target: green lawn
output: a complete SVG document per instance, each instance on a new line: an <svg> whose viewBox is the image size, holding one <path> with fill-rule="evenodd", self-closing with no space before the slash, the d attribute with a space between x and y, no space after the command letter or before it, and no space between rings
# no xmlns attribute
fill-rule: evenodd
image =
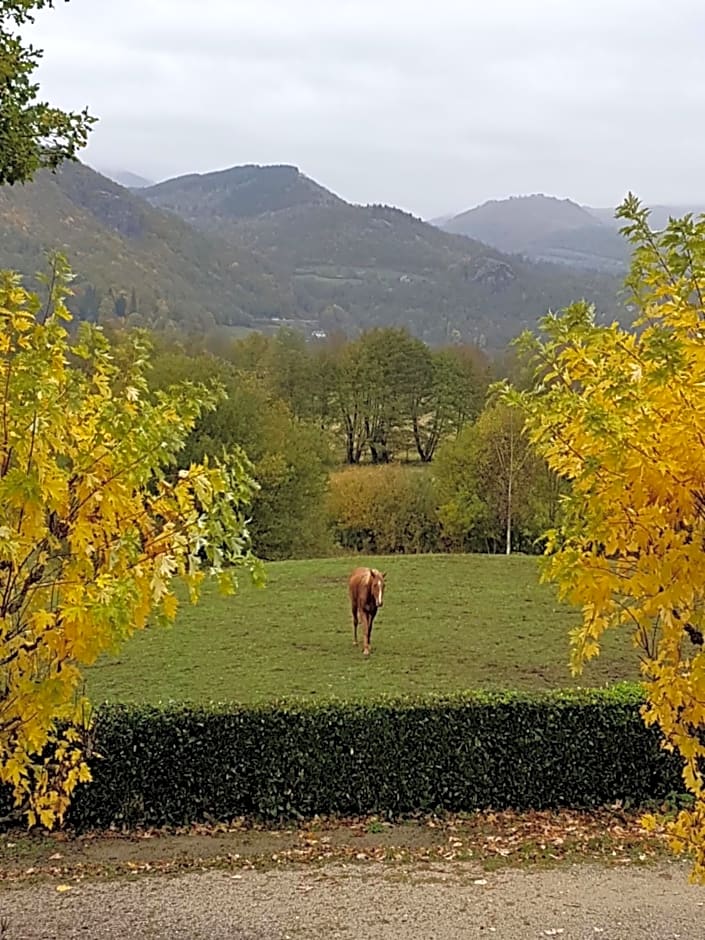
<svg viewBox="0 0 705 940"><path fill-rule="evenodd" d="M371 559L345 558L268 564L268 584L263 591L248 587L237 597L227 599L208 589L197 607L183 605L174 628L150 628L134 637L116 659L104 659L89 671L89 691L95 700L163 702L173 700L254 702L283 696L368 698L380 693L444 692L472 688L540 689L578 684L588 686L636 676L636 656L627 636L612 636L600 658L589 665L579 682L572 680L568 667L568 629L578 621L575 612L557 603L553 587L538 584L536 559L523 556L401 556L371 560L388 573L385 603L374 626L372 655L367 661L353 645L347 598L347 575L353 566Z"/></svg>

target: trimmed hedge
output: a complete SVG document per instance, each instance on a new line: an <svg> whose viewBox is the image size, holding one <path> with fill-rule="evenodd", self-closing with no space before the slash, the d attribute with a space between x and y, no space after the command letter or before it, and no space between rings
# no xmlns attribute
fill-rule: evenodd
<svg viewBox="0 0 705 940"><path fill-rule="evenodd" d="M645 727L640 716L641 693L636 687L620 686L607 690L526 694L478 694L419 700L397 699L367 704L330 702L325 704L279 703L258 707L177 705L163 708L104 706L97 711L96 748L103 758L92 760L93 783L78 789L66 823L80 830L112 826L179 825L201 820L228 820L241 816L259 820L283 820L323 814L384 814L392 817L416 811L570 807L593 807L619 801L637 804L683 790L678 759L660 748L657 731Z"/></svg>

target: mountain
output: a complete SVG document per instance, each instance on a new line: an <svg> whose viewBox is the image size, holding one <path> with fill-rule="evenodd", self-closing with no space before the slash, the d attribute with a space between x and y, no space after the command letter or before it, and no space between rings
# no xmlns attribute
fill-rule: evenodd
<svg viewBox="0 0 705 940"><path fill-rule="evenodd" d="M572 267L611 271L625 270L629 255L629 247L618 233L618 227L614 222L614 210L610 210L611 218L594 212L570 200L537 194L487 202L439 224L444 230L476 238L505 252L516 252L535 260L562 263Z"/></svg>
<svg viewBox="0 0 705 940"><path fill-rule="evenodd" d="M287 165L275 165L267 166L245 165L205 174L193 174L173 179L151 186L142 194L153 204L176 213L186 220L210 231L229 234L231 221L257 217L270 213L302 206L321 206L332 207L346 205L341 199L303 174L295 167ZM204 219L208 220L207 227L202 224Z"/></svg>
<svg viewBox="0 0 705 940"><path fill-rule="evenodd" d="M580 206L571 200L542 195L531 195L491 201L457 215L434 220L433 224L446 231L476 238L505 252L518 253L532 260L559 263L578 269L601 271L623 275L629 264L631 247L619 233L622 223L615 218L615 209ZM705 211L703 206L656 206L651 209L650 222L654 229L664 228L670 217L681 217L688 212L698 215Z"/></svg>
<svg viewBox="0 0 705 940"><path fill-rule="evenodd" d="M244 245L236 248L196 231L174 215L160 212L133 193L79 163L66 163L55 173L43 170L30 185L0 188L0 267L15 269L29 277L46 266L45 252L58 249L65 253L78 276L72 306L84 318L95 319L99 312L109 316L111 306L117 315L137 314L137 319L152 323L172 320L193 329L208 329L216 325L251 325L256 318L291 315L295 312L293 292L286 276L279 277L262 258Z"/></svg>
<svg viewBox="0 0 705 940"><path fill-rule="evenodd" d="M599 224L591 213L571 200L541 195L530 195L490 201L453 217L442 225L446 231L467 235L510 252L523 251L525 245L556 231L569 231Z"/></svg>
<svg viewBox="0 0 705 940"><path fill-rule="evenodd" d="M656 205L650 208L650 214L649 219L651 227L657 230L663 229L667 225L669 218L681 218L686 214L690 213L697 217L705 212L705 205L691 204L693 205ZM622 225L621 221L615 219L615 210L611 208L596 208L590 207L589 212L601 222L617 229Z"/></svg>
<svg viewBox="0 0 705 940"><path fill-rule="evenodd" d="M220 236L237 250L247 245L293 284L298 317L318 324L323 329L340 328L349 330L376 325L404 324L429 342L443 342L457 336L494 347L503 345L525 327L531 327L549 307L557 308L584 296L612 314L616 309L617 279L594 271L581 272L550 264L539 264L517 257L511 257L464 235L446 232L397 209L385 205L352 206L291 166L258 166L250 165L207 174L179 177L140 191L153 206L174 212L206 234Z"/></svg>
<svg viewBox="0 0 705 940"><path fill-rule="evenodd" d="M154 182L130 171L105 169L97 168L96 172L100 172L106 177L126 188L139 189L154 185Z"/></svg>
<svg viewBox="0 0 705 940"><path fill-rule="evenodd" d="M371 326L404 325L426 341L440 343L464 338L497 350L548 310L586 296L610 316L617 311L618 279L592 270L582 271L510 256L466 236L445 232L400 210L384 205L360 206L350 204L291 166L238 167L210 174L187 176L137 190L127 189L79 163L67 163L55 173L41 172L30 185L0 188L0 268L16 268L30 278L46 265L45 252L58 248L65 253L77 274L71 307L82 318L124 317L131 323L162 326L173 322L190 331L207 332L222 326L270 330L286 323L309 332L342 329L350 334Z"/></svg>

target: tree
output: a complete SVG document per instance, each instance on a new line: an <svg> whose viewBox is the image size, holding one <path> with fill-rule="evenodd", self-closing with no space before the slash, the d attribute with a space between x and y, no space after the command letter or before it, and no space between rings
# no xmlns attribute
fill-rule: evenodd
<svg viewBox="0 0 705 940"><path fill-rule="evenodd" d="M631 194L617 212L635 249L628 284L637 313L636 331L598 324L594 308L580 302L542 321L542 339L524 338L524 348L535 356L535 383L531 389L507 395L525 408L530 439L554 471L571 482L563 522L549 534L546 577L557 581L561 594L583 607L583 624L571 635L574 670L599 654L603 635L608 629L629 628L639 652L646 693L643 715L647 724L660 726L666 748L679 751L684 761L683 779L694 800L692 808L682 810L669 828L674 848L693 853L695 877L705 881L705 683L705 303L705 218L672 220L662 232L651 231L647 212Z"/></svg>
<svg viewBox="0 0 705 940"><path fill-rule="evenodd" d="M40 87L32 78L42 56L41 51L24 44L17 31L22 27L34 21L36 11L53 6L53 0L4 0L0 6L0 185L30 181L38 169L46 167L55 168L66 159L72 159L85 144L94 119L85 110L79 113L65 112L37 99Z"/></svg>
<svg viewBox="0 0 705 940"><path fill-rule="evenodd" d="M263 384L251 376L238 376L226 385L228 397L214 412L205 415L187 442L186 454L190 460L200 460L236 443L243 448L252 462L252 472L259 485L250 502L252 546L259 556L269 560L325 554L329 543L325 513L325 498L330 458L326 439L316 427L295 418L287 404L271 394Z"/></svg>
<svg viewBox="0 0 705 940"><path fill-rule="evenodd" d="M505 555L512 554L512 532L518 497L518 485L532 456L526 441L522 436L523 424L521 417L515 408L503 409L501 405L487 414L496 420L488 435L493 459L491 472L499 482L499 502L503 519L505 538Z"/></svg>
<svg viewBox="0 0 705 940"><path fill-rule="evenodd" d="M548 521L555 522L556 499L551 500L555 483L542 461L538 459L523 434L523 419L517 408L495 402L485 409L475 424L467 426L456 439L450 440L440 448L435 465L435 474L439 491L440 515L447 535L464 549L500 551L510 554L513 548L531 549Z"/></svg>
<svg viewBox="0 0 705 940"><path fill-rule="evenodd" d="M395 434L420 406L414 402L422 400L431 381L430 353L422 342L411 337L407 330L399 328L375 328L364 333L355 342L337 346L328 353L335 365L333 377L328 376L335 413L343 428L346 442L346 463L358 464L367 446L372 463L388 463L393 455Z"/></svg>
<svg viewBox="0 0 705 940"><path fill-rule="evenodd" d="M90 778L83 751L84 735L89 733L86 700L79 694L82 665L93 663L102 652L113 650L152 616L162 623L174 619L178 605L172 586L175 576L184 577L194 602L206 573L217 576L224 590L234 591L238 567L258 578L258 568L249 552L244 510L255 490L248 461L240 451L175 472L174 461L201 413L215 407L220 395L192 385L150 396L145 378L148 350L140 334L132 334L113 348L98 327L82 323L72 340L65 327L68 271L57 259L46 304L23 288L18 277L5 273L0 280L0 781L11 784L17 805L26 811L29 821L50 826L63 816L75 785Z"/></svg>
<svg viewBox="0 0 705 940"><path fill-rule="evenodd" d="M272 340L267 364L272 388L276 395L288 404L293 414L301 418L309 418L313 416L315 397L315 363L302 333L292 329L280 329Z"/></svg>
<svg viewBox="0 0 705 940"><path fill-rule="evenodd" d="M201 418L186 441L179 463L184 466L218 454L235 445L243 448L252 462L252 472L260 487L252 496L249 507L253 548L260 557L271 559L309 556L324 553L329 544L324 507L330 457L327 438L317 427L294 416L288 404L275 396L264 379L234 371L229 364L212 356L191 357L183 353L167 353L157 358L151 381L154 388L166 388L199 375L211 375L227 390L227 397L218 407Z"/></svg>
<svg viewBox="0 0 705 940"><path fill-rule="evenodd" d="M362 382L364 397L364 420L366 436L372 463L388 463L394 454L394 433L404 425L414 407L413 402L421 400L432 379L429 348L403 328L376 328L364 333L359 340Z"/></svg>
<svg viewBox="0 0 705 940"><path fill-rule="evenodd" d="M481 410L488 383L489 371L484 357L477 348L466 346L453 346L428 352L428 367L423 362L417 370L412 400L411 417L412 431L418 455L423 462L431 462L440 443L447 434L458 434L467 422L477 417Z"/></svg>
<svg viewBox="0 0 705 940"><path fill-rule="evenodd" d="M367 440L367 434L365 420L365 391L363 385L363 365L359 343L336 343L334 347L325 351L325 369L330 381L332 410L335 419L340 422L345 440L345 462L351 465L360 463Z"/></svg>

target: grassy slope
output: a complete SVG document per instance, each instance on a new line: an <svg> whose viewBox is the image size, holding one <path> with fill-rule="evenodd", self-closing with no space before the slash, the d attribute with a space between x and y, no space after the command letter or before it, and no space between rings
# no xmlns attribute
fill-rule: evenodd
<svg viewBox="0 0 705 940"><path fill-rule="evenodd" d="M574 684L599 685L611 680L635 677L635 656L624 637L614 637L599 660L589 665L579 684L571 679L568 668L568 628L576 622L576 613L558 604L552 588L537 584L537 560L526 557L470 556L401 556L375 560L388 574L388 591L373 634L373 655L368 661L353 647L345 579L353 564L367 560L333 559L277 563L268 566L269 582L264 592L248 588L237 598L223 598L209 590L198 608L184 607L171 630L151 629L133 639L116 660L104 660L89 672L89 690L95 699L159 702L171 699L260 701L283 696L370 698L380 693L416 693L478 687L536 689Z"/></svg>

